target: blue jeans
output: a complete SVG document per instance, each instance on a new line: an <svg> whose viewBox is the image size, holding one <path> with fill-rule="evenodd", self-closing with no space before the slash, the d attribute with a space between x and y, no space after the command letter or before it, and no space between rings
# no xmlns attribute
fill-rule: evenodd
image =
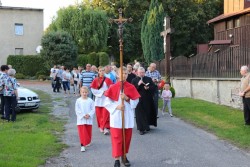
<svg viewBox="0 0 250 167"><path fill-rule="evenodd" d="M62 81L64 91L69 90L70 90L70 82L68 81Z"/></svg>
<svg viewBox="0 0 250 167"><path fill-rule="evenodd" d="M163 107L162 112L164 112L166 108L167 105L168 109L169 114L172 114L171 103L171 101L169 100L163 100Z"/></svg>

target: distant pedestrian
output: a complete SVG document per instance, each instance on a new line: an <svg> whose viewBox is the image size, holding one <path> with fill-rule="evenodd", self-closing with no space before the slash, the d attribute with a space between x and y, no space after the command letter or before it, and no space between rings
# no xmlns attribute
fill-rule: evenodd
<svg viewBox="0 0 250 167"><path fill-rule="evenodd" d="M15 69L9 69L8 72L8 77L4 79L4 90L5 112L6 121L10 121L15 122L16 120L16 109L15 111L17 104L18 95L17 88L17 82L15 77L14 77L16 72ZM11 114L11 119L10 117Z"/></svg>
<svg viewBox="0 0 250 167"><path fill-rule="evenodd" d="M163 89L161 97L162 97L163 101L162 115L164 115L164 113L167 105L168 108L168 111L170 116L173 117L172 113L171 104L172 92L170 90L170 86L169 84L165 84L164 87L164 89Z"/></svg>
<svg viewBox="0 0 250 167"><path fill-rule="evenodd" d="M92 82L95 78L96 76L94 72L92 71L91 70L91 64L86 64L86 69L82 71L82 72L79 79L80 84L80 88L82 86L87 86L89 90L89 92L88 96L93 99L92 93L90 87L90 86Z"/></svg>
<svg viewBox="0 0 250 167"><path fill-rule="evenodd" d="M132 73L133 69L131 64L127 64L127 68L128 74L127 80L130 84L132 82L132 78L133 80L136 76L133 72Z"/></svg>
<svg viewBox="0 0 250 167"><path fill-rule="evenodd" d="M75 106L75 110L77 117L77 123L78 131L81 147L81 152L85 152L86 151L86 147L90 146L92 137L92 133L93 117L95 113L94 102L92 99L88 97L89 91L88 87L84 86L80 88L80 91L81 97L76 100Z"/></svg>
<svg viewBox="0 0 250 167"><path fill-rule="evenodd" d="M245 125L250 125L250 74L248 70L248 67L246 66L242 66L240 70L240 72L242 76L241 81L241 85L239 94L243 99L243 105L244 115Z"/></svg>
<svg viewBox="0 0 250 167"><path fill-rule="evenodd" d="M62 81L65 97L66 97L67 93L69 97L70 93L70 81L72 80L72 76L70 72L69 73L69 68L65 68L67 69L64 71L63 70L62 77Z"/></svg>
<svg viewBox="0 0 250 167"><path fill-rule="evenodd" d="M110 124L110 115L106 108L104 106L105 102L105 98L104 93L109 87L112 83L112 81L108 78L104 76L104 67L101 66L97 69L99 69L99 73L97 78L95 78L91 85L91 90L92 92L95 97L95 104L96 114L97 124L100 131L102 133L105 135L109 134Z"/></svg>
<svg viewBox="0 0 250 167"><path fill-rule="evenodd" d="M155 63L151 63L149 67L149 70L147 70L145 75L148 77L152 78L153 82L155 83L155 87L154 98L155 108L157 116L158 118L158 102L159 94L158 83L159 83L161 79L161 75L160 75L159 71L156 70L156 65Z"/></svg>
<svg viewBox="0 0 250 167"><path fill-rule="evenodd" d="M116 83L116 74L114 75L111 71L111 67L112 66L109 65L105 66L105 75L104 73L105 77L106 77L110 79L113 83Z"/></svg>
<svg viewBox="0 0 250 167"><path fill-rule="evenodd" d="M4 90L5 84L4 86L4 81L8 76L7 71L8 73L9 67L7 65L3 65L1 66L0 79L0 89L1 105L1 119L5 119L5 106L4 108L5 104L5 100L3 99L5 99L3 93L4 95Z"/></svg>

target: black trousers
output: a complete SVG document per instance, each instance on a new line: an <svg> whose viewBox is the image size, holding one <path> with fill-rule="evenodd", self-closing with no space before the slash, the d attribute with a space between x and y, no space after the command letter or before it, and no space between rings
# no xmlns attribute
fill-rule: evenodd
<svg viewBox="0 0 250 167"><path fill-rule="evenodd" d="M244 116L245 124L249 124L250 126L250 98L244 98L243 96L243 102Z"/></svg>
<svg viewBox="0 0 250 167"><path fill-rule="evenodd" d="M16 96L4 96L5 104L5 114L6 118L5 119L9 121L10 121L10 113L11 115L11 121L16 121L16 113L15 109L17 104L17 101Z"/></svg>
<svg viewBox="0 0 250 167"><path fill-rule="evenodd" d="M3 118L5 113L4 112L4 107L5 103L3 94L0 94L1 104L1 109L0 107L1 111L2 112L0 112L2 116Z"/></svg>

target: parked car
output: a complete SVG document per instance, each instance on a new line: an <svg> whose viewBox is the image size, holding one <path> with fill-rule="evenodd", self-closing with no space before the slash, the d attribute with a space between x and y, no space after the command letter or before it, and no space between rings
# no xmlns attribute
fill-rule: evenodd
<svg viewBox="0 0 250 167"><path fill-rule="evenodd" d="M40 100L38 94L34 92L29 89L22 87L19 86L17 90L18 90L18 95L19 97L17 105L17 110L27 110L38 109L40 105Z"/></svg>

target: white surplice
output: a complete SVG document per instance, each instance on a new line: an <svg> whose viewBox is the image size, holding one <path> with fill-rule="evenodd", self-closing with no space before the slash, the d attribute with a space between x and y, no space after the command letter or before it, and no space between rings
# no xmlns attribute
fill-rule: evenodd
<svg viewBox="0 0 250 167"><path fill-rule="evenodd" d="M94 102L91 98L84 99L81 97L77 99L75 105L75 110L77 117L77 125L82 125L86 124L89 125L93 125L93 118L95 113L95 109ZM85 119L84 116L87 114L91 115L89 119Z"/></svg>
<svg viewBox="0 0 250 167"><path fill-rule="evenodd" d="M104 93L108 88L108 87L105 81L104 82L101 88L99 89L97 89L91 88L91 90L93 94L94 96L95 94L95 106L98 107L104 107L105 103L106 96L105 98Z"/></svg>
<svg viewBox="0 0 250 167"><path fill-rule="evenodd" d="M121 110L117 110L116 108L120 103L121 105L121 95L119 95L118 101L114 101L107 97L105 99L105 107L110 113L110 127L115 128L122 128L122 112ZM130 99L129 102L124 101L125 109L124 113L125 121L125 128L133 128L134 126L134 110L136 107L139 101L139 98L138 98L134 100Z"/></svg>

